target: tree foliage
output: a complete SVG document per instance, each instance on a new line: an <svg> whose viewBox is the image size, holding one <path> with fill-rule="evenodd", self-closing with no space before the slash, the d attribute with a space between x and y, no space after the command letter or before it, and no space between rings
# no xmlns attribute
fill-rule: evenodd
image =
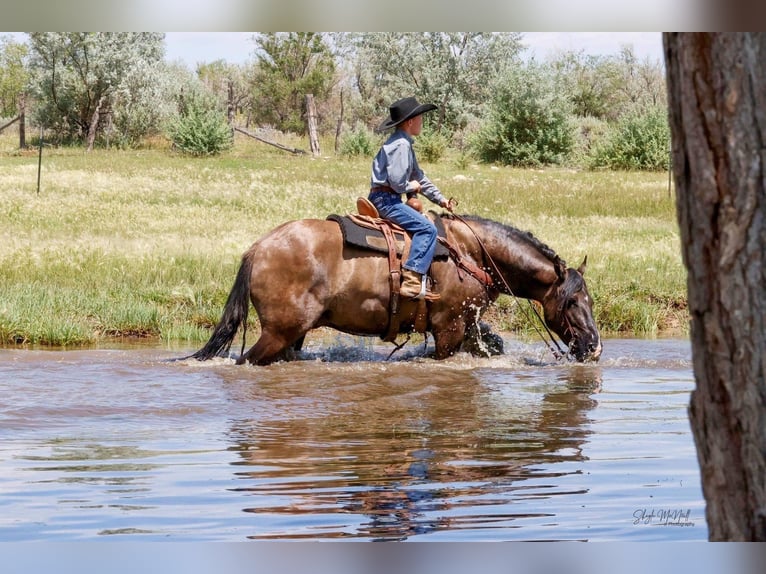
<svg viewBox="0 0 766 574"><path fill-rule="evenodd" d="M573 126L570 120L570 104L547 69L533 62L523 68L516 69L508 73L496 83L487 118L473 138L474 148L481 161L520 166L535 166L561 162L573 148L574 142Z"/></svg>
<svg viewBox="0 0 766 574"><path fill-rule="evenodd" d="M252 80L253 116L258 123L267 124L281 130L304 134L306 130L304 116L305 96L312 93L318 105L329 98L334 79L335 63L333 55L322 34L312 32L259 33L253 37L257 47L257 64Z"/></svg>
<svg viewBox="0 0 766 574"><path fill-rule="evenodd" d="M74 33L37 33L29 33L31 54L30 65L32 90L38 99L37 118L61 140L84 141L91 147L98 132L103 130L104 120L110 116L119 92L129 92L132 85L136 90L145 84L136 80L145 72L160 64L164 53L163 33Z"/></svg>
<svg viewBox="0 0 766 574"><path fill-rule="evenodd" d="M184 153L196 156L216 155L230 148L233 143L233 137L232 128L228 125L225 115L218 106L214 96L208 93L200 91L183 95L179 100L179 115L170 122L168 130L175 147Z"/></svg>
<svg viewBox="0 0 766 574"><path fill-rule="evenodd" d="M133 146L170 125L168 120L178 116L177 95L206 92L216 98L216 110L229 119L305 135L305 97L313 93L320 132L336 132L347 153L363 150L372 139L368 133L386 116L389 103L408 94L438 105L438 111L424 115L424 134L419 138L422 154L442 158L449 147L457 148L467 162L469 151L483 160L520 165L539 165L564 161L582 166L663 169L667 163L661 121L650 111L667 105L661 62L639 61L629 45L613 56L594 56L579 52L564 52L541 64L521 60L523 35L516 33L435 32L421 33L291 33L256 33L254 58L245 64L234 65L221 60L198 64L194 73L182 65L163 62L163 34L122 33L30 33L28 47L0 37L0 116L15 115L18 95L28 76L30 117L41 121L59 142L85 143L89 146L105 137L111 145ZM356 130L343 138L343 128Z"/></svg>
<svg viewBox="0 0 766 574"><path fill-rule="evenodd" d="M589 159L589 167L623 170L667 170L669 161L670 133L666 108L662 106L652 106L644 110L637 109L622 117L601 142L595 146Z"/></svg>
<svg viewBox="0 0 766 574"><path fill-rule="evenodd" d="M0 118L11 117L18 113L19 99L25 90L28 74L25 65L28 50L25 45L13 41L11 36L0 36Z"/></svg>
<svg viewBox="0 0 766 574"><path fill-rule="evenodd" d="M346 48L354 85L362 101L366 102L368 121L379 120L391 102L406 95L416 95L420 100L436 103L440 107L436 113L426 116L426 125L437 131L445 130L449 134L466 126L472 117L480 115L483 105L490 97L492 79L517 63L521 47L519 33L439 32L417 33L385 32L379 33L347 34L336 39L337 44Z"/></svg>
<svg viewBox="0 0 766 574"><path fill-rule="evenodd" d="M664 72L659 62L649 60L639 61L631 46L623 46L618 55L600 56L588 55L581 51L566 52L553 59L552 64L554 72L558 77L561 84L565 86L575 115L582 117L593 117L609 121L617 121L622 115L639 107L655 106L665 102L666 98Z"/></svg>
<svg viewBox="0 0 766 574"><path fill-rule="evenodd" d="M245 114L249 117L251 109L250 79L253 73L252 66L230 64L221 59L208 63L197 64L196 75L210 93L214 95L222 109L227 109L227 117L232 122L237 115Z"/></svg>

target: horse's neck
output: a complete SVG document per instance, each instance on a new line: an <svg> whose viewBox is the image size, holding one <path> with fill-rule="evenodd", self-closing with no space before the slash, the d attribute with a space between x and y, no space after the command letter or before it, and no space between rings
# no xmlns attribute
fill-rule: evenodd
<svg viewBox="0 0 766 574"><path fill-rule="evenodd" d="M469 222L476 232L475 247L475 254L481 263L489 267L494 276L499 271L502 277L499 282L502 289L507 286L515 296L541 301L550 288L558 279L553 262L534 245L528 242L508 236L495 234L491 228L483 226L476 226L473 222ZM479 243L480 239L487 252L482 258L482 249Z"/></svg>

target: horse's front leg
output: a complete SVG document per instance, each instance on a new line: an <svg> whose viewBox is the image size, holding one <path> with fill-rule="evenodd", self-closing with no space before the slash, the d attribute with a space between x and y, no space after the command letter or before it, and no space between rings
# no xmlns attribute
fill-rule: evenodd
<svg viewBox="0 0 766 574"><path fill-rule="evenodd" d="M434 358L441 360L454 355L459 351L465 335L465 324L461 316L443 325L433 324L431 330L435 343L435 351Z"/></svg>

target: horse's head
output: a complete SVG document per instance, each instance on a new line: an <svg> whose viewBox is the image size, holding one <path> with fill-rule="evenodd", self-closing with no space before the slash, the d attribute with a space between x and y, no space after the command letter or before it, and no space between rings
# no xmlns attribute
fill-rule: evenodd
<svg viewBox="0 0 766 574"><path fill-rule="evenodd" d="M583 276L586 268L587 256L577 270L561 265L555 267L558 278L543 300L544 316L546 323L562 340L568 347L571 354L578 362L597 361L601 355L602 347L599 333L592 312L593 303Z"/></svg>

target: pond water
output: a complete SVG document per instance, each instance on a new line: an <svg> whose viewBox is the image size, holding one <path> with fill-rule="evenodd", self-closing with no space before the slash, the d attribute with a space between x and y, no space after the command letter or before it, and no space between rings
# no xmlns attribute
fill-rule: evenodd
<svg viewBox="0 0 766 574"><path fill-rule="evenodd" d="M441 363L419 357L420 349L412 345L388 361L389 347L342 338L307 347L303 360L264 367L237 366L230 360L168 362L190 350L139 347L92 350L0 350L0 541L138 540L235 541L248 539L307 540L335 539L440 541L563 540L707 540L699 471L686 411L693 384L690 344L687 340L606 339L599 364L547 364L539 346L507 339L505 356L479 360L463 354Z"/></svg>

